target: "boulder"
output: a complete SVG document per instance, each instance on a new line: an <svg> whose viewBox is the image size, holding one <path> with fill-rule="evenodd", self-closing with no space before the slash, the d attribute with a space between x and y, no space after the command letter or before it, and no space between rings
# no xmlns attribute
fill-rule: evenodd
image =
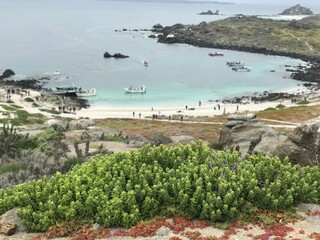
<svg viewBox="0 0 320 240"><path fill-rule="evenodd" d="M116 53L112 56L117 59L120 58L128 58L129 56L119 53Z"/></svg>
<svg viewBox="0 0 320 240"><path fill-rule="evenodd" d="M0 224L0 234L4 234L8 236L10 236L14 234L16 232L17 226L16 224L8 223L2 223L4 224Z"/></svg>
<svg viewBox="0 0 320 240"><path fill-rule="evenodd" d="M278 156L281 158L288 156L290 161L295 164L307 165L311 163L315 164L319 164L320 160L320 127L320 118L316 118L308 121L300 125L294 129L292 133L288 135L288 137L285 141L280 144L277 144L277 146L273 152L273 154Z"/></svg>
<svg viewBox="0 0 320 240"><path fill-rule="evenodd" d="M8 211L0 216L0 233L4 234L9 235L9 236L13 234L17 231L19 232L24 231L26 231L26 229L22 224L19 217L18 218L17 212L18 208L15 208Z"/></svg>
<svg viewBox="0 0 320 240"><path fill-rule="evenodd" d="M111 53L105 52L103 56L105 57L103 58L112 58L112 57L117 59L120 58L128 58L129 56L119 53L115 53L114 55L109 54Z"/></svg>
<svg viewBox="0 0 320 240"><path fill-rule="evenodd" d="M3 73L1 77L0 75L0 79L2 79L10 77L16 74L10 69L6 69Z"/></svg>
<svg viewBox="0 0 320 240"><path fill-rule="evenodd" d="M232 128L228 127L224 127L222 131L220 136L219 143L226 149L230 150L235 149L239 150L240 155L244 157L247 153L252 154L250 153L260 152L265 155L271 155L275 149L276 145L280 143L286 139L284 135L265 125L255 121L251 121L247 122L243 122L239 125Z"/></svg>
<svg viewBox="0 0 320 240"><path fill-rule="evenodd" d="M313 15L313 12L308 8L306 8L302 6L299 4L298 4L294 6L285 10L281 13L278 15Z"/></svg>
<svg viewBox="0 0 320 240"><path fill-rule="evenodd" d="M248 113L250 114L240 114L242 115L238 114L230 115L228 118L229 121L234 121L232 120L239 121L247 121L253 119L254 119L256 118L256 114L252 113Z"/></svg>
<svg viewBox="0 0 320 240"><path fill-rule="evenodd" d="M104 58L110 58L114 56L107 52L104 53Z"/></svg>
<svg viewBox="0 0 320 240"><path fill-rule="evenodd" d="M158 133L154 135L151 140L151 144L157 146L158 146L162 144L167 144L172 143L172 140L170 138L165 136L161 133Z"/></svg>

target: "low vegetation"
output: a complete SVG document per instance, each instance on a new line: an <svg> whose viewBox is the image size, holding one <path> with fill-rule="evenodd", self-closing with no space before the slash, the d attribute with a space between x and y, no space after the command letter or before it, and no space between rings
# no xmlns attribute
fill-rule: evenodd
<svg viewBox="0 0 320 240"><path fill-rule="evenodd" d="M189 145L176 147L153 147L147 146L136 151L111 155L102 155L94 157L91 162L76 166L71 172L65 175L58 173L49 179L45 177L37 181L18 185L11 189L0 190L0 214L17 206L22 208L19 214L24 225L31 231L45 231L57 222L64 222L74 220L90 220L106 227L119 226L131 227L140 221L170 214L186 216L193 219L206 219L212 221L225 221L238 219L247 208L257 208L273 210L281 210L290 209L300 202L319 203L320 195L320 167L306 167L294 166L286 160L282 161L276 157L272 158L260 155L252 156L245 160L241 159L236 152L216 152L198 142Z"/></svg>

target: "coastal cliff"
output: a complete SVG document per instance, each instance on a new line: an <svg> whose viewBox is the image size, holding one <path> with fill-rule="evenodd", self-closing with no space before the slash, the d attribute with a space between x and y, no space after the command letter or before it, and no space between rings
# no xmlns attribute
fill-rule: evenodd
<svg viewBox="0 0 320 240"><path fill-rule="evenodd" d="M155 28L153 31L159 33L158 41L162 43L184 43L196 46L202 47L226 49L276 55L287 56L312 61L320 59L320 46L318 41L320 33L320 16L311 16L298 21L285 21L259 18L255 16L250 16L238 15L238 16L211 22L202 22L197 25L189 25L177 24L159 29Z"/></svg>

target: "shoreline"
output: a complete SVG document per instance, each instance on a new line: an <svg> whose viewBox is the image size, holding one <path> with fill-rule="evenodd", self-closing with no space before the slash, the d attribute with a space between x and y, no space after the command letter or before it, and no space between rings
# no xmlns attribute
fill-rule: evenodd
<svg viewBox="0 0 320 240"><path fill-rule="evenodd" d="M299 101L304 100L311 100L308 106L320 104L320 92L317 86L311 84L309 85L300 85L294 88L291 88L284 92L278 93L270 93L242 101L248 97L237 97L227 100L223 100L200 102L186 106L172 106L168 107L164 106L158 107L123 107L119 108L115 107L101 107L77 108L76 112L71 111L67 113L61 113L56 115L46 112L40 111L40 109L55 109L58 113L59 109L56 103L45 100L37 100L41 94L41 90L29 90L30 96L22 96L19 94L11 94L10 99L13 103L20 106L26 111L30 113L39 113L49 117L67 117L77 119L81 118L98 119L114 118L123 119L138 119L177 120L185 120L182 118L205 117L212 117L233 114L240 114L261 111L270 108L275 108L280 104L289 107L299 106ZM2 86L0 90L1 101L6 104L6 91ZM39 107L32 106L33 102L28 102L24 100L29 97L35 100ZM275 94L275 99L270 95ZM268 96L271 96L271 100L268 100Z"/></svg>

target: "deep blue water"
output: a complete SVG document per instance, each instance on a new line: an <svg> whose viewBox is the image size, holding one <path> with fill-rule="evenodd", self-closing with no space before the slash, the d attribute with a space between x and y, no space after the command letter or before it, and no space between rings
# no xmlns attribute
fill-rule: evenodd
<svg viewBox="0 0 320 240"><path fill-rule="evenodd" d="M267 90L275 91L296 86L297 82L288 78L284 65L298 65L301 60L224 50L225 57L208 57L210 49L200 48L184 45L171 45L159 44L153 39L148 38L149 32L115 32L116 29L150 29L154 24L171 25L177 23L197 24L203 21L212 21L240 13L258 15L267 15L276 14L290 6L232 5L143 2L88 0L1 0L0 12L1 20L0 69L12 68L18 75L41 75L58 71L62 74L54 76L58 79L51 82L49 86L63 86L74 84L83 88L97 88L98 95L89 100L93 107L104 106L122 107L190 104L200 100L205 101L235 95L250 94ZM242 60L252 68L251 72L236 73L226 66L225 61ZM142 95L125 94L123 87L146 85L147 93ZM112 53L118 52L131 56L127 59L119 60L102 58L105 51ZM205 16L196 14L209 9L214 11L218 8L222 16ZM149 62L148 68L143 65L144 59ZM319 6L315 6L312 10L320 10Z"/></svg>

